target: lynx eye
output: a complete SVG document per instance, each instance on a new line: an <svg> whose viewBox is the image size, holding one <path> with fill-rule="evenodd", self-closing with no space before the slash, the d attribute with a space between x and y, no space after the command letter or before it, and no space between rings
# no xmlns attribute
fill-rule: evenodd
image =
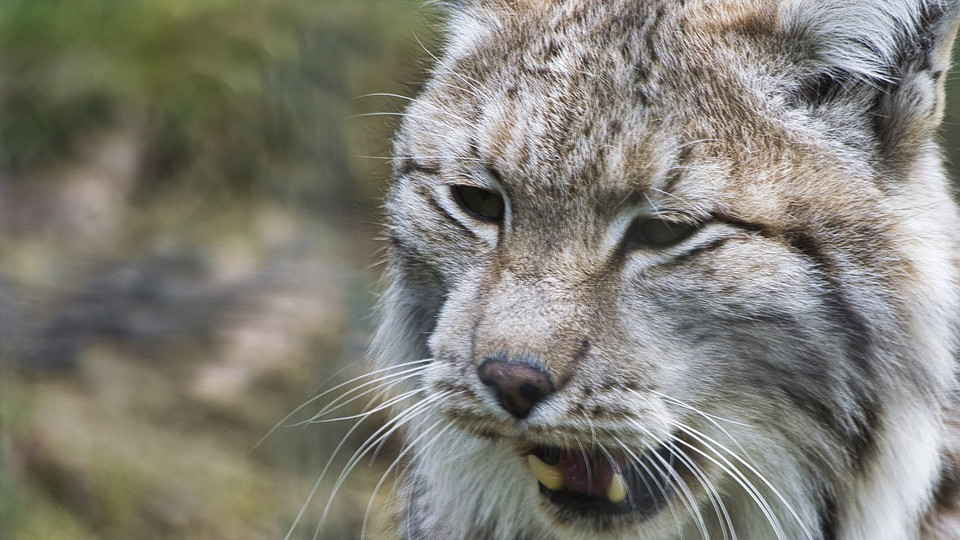
<svg viewBox="0 0 960 540"><path fill-rule="evenodd" d="M640 249L665 248L679 243L693 235L700 227L695 224L652 218L637 218L630 226L626 234L625 245L627 249Z"/></svg>
<svg viewBox="0 0 960 540"><path fill-rule="evenodd" d="M453 196L458 205L466 211L478 218L487 221L494 222L498 222L503 219L505 208L504 200L495 192L485 189L464 185L457 185L452 187Z"/></svg>

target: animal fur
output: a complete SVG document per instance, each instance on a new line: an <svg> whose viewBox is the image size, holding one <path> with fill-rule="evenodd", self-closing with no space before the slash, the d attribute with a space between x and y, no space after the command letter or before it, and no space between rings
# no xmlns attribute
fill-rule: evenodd
<svg viewBox="0 0 960 540"><path fill-rule="evenodd" d="M662 539L957 540L960 536L960 441L957 421L958 241L960 221L943 171L936 133L944 110L943 86L960 9L958 0L677 0L465 0L448 3L447 43L423 92L408 109L395 141L395 175L387 199L389 264L374 352L397 391L395 425L405 428L407 466L401 491L400 534L405 540ZM559 506L548 500L526 462L527 453L545 445L661 468L667 505L651 515L604 515ZM548 375L553 386L522 418L478 378L478 367L494 358ZM464 192L502 200L502 211L465 199ZM658 447L670 455L670 464L642 459Z"/></svg>

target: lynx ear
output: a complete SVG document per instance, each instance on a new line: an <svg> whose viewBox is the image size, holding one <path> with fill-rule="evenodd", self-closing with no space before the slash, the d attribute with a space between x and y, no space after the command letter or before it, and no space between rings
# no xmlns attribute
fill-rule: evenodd
<svg viewBox="0 0 960 540"><path fill-rule="evenodd" d="M788 36L808 46L821 66L839 75L853 75L873 80L890 82L896 79L901 69L912 66L944 71L955 29L960 0L876 0L854 1L822 0L790 0L782 8L781 20Z"/></svg>
<svg viewBox="0 0 960 540"><path fill-rule="evenodd" d="M451 11L461 9L466 4L468 0L424 0L424 6L430 8L438 8L448 12Z"/></svg>
<svg viewBox="0 0 960 540"><path fill-rule="evenodd" d="M802 73L796 94L800 101L815 109L842 108L844 117L859 113L865 124L874 129L887 153L911 150L903 144L915 145L932 137L941 118L943 106L943 86L960 13L960 0L791 0L781 9L781 22L789 47L799 58Z"/></svg>
<svg viewBox="0 0 960 540"><path fill-rule="evenodd" d="M446 30L444 34L446 43L444 56L448 58L455 58L468 54L475 49L476 45L484 42L490 38L492 33L501 27L504 18L509 18L510 9L515 8L515 0L425 0L425 6L435 8L444 15L446 22Z"/></svg>

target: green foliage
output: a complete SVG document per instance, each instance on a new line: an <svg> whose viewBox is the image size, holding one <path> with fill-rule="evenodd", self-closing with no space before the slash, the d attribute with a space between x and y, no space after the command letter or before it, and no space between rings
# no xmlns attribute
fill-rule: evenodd
<svg viewBox="0 0 960 540"><path fill-rule="evenodd" d="M372 84L361 92L379 91L389 86L384 79L396 73L382 69L398 49L416 53L406 38L420 16L405 2L324 0L190 0L5 0L0 6L0 50L5 75L0 81L0 167L20 173L68 159L87 135L114 124L132 124L144 139L143 176L138 194L142 200L184 183L210 198L279 193L331 207L350 203L354 180L349 174L345 116L358 81Z"/></svg>

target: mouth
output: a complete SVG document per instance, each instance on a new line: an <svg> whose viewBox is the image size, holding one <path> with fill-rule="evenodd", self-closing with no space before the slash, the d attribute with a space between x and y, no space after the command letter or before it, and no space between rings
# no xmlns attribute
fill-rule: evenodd
<svg viewBox="0 0 960 540"><path fill-rule="evenodd" d="M676 482L675 477L679 474L674 464L673 453L662 447L639 456L632 456L628 459L602 453L560 448L551 446L537 446L527 456L528 465L539 484L540 491L552 505L564 513L584 517L631 516L642 519L651 517L666 507L671 488Z"/></svg>

